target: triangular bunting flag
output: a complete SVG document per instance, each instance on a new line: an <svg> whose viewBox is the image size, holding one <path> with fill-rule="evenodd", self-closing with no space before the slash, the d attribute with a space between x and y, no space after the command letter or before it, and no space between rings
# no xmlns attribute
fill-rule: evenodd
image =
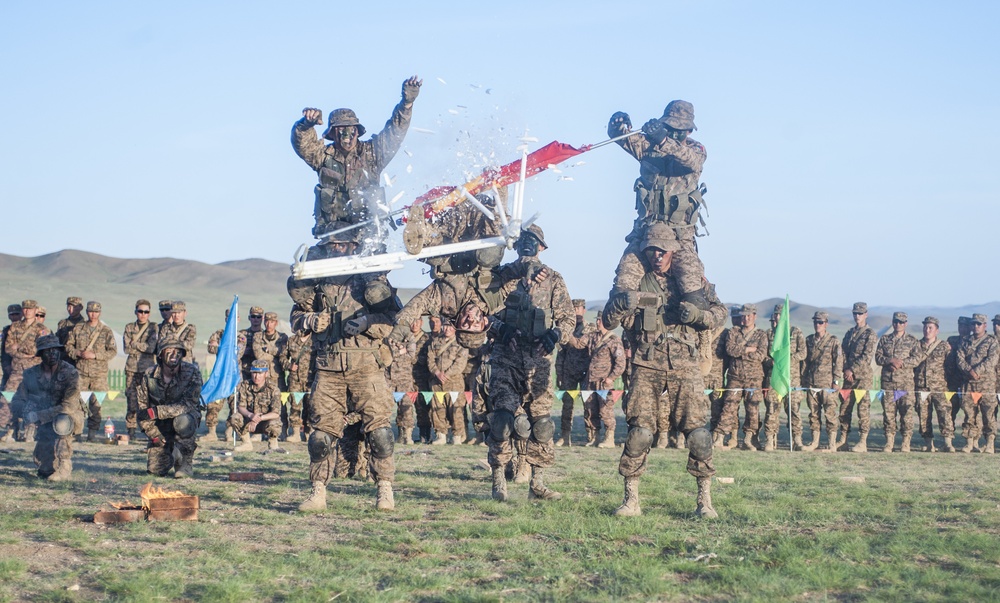
<svg viewBox="0 0 1000 603"><path fill-rule="evenodd" d="M107 398L112 401L115 401L120 393L122 392L119 391L109 390L107 393Z"/></svg>
<svg viewBox="0 0 1000 603"><path fill-rule="evenodd" d="M582 394L581 390L566 390L571 396L574 400Z"/></svg>
<svg viewBox="0 0 1000 603"><path fill-rule="evenodd" d="M583 400L586 400L590 398L590 396L595 392L592 390L578 390L580 395L582 396Z"/></svg>
<svg viewBox="0 0 1000 603"><path fill-rule="evenodd" d="M982 396L982 393L978 392L971 392L971 396L975 404L978 404Z"/></svg>
<svg viewBox="0 0 1000 603"><path fill-rule="evenodd" d="M422 397L423 397L425 402L429 403L433 400L434 394L434 392L422 391L424 392L419 392Z"/></svg>
<svg viewBox="0 0 1000 603"><path fill-rule="evenodd" d="M894 390L894 401L897 401L908 393L906 390Z"/></svg>
<svg viewBox="0 0 1000 603"><path fill-rule="evenodd" d="M281 401L283 405L287 404L290 394L289 392L281 392L280 395Z"/></svg>
<svg viewBox="0 0 1000 603"><path fill-rule="evenodd" d="M404 393L406 392L393 392L394 401L398 404L406 394Z"/></svg>
<svg viewBox="0 0 1000 603"><path fill-rule="evenodd" d="M294 397L294 401L298 403L302 401L307 392L295 392L293 393Z"/></svg>
<svg viewBox="0 0 1000 603"><path fill-rule="evenodd" d="M853 389L855 396L855 400L859 401L863 399L867 392L867 390L861 389L855 389L854 391Z"/></svg>
<svg viewBox="0 0 1000 603"><path fill-rule="evenodd" d="M872 397L873 401L878 400L882 400L884 396L884 391L882 390L870 390L869 394L870 393Z"/></svg>
<svg viewBox="0 0 1000 603"><path fill-rule="evenodd" d="M950 402L954 396L955 396L956 392L951 392L947 391L945 392L944 392L946 399L946 400Z"/></svg>
<svg viewBox="0 0 1000 603"><path fill-rule="evenodd" d="M467 405L468 404L472 404L473 392L469 391L465 391L467 392L463 392L465 395Z"/></svg>
<svg viewBox="0 0 1000 603"><path fill-rule="evenodd" d="M851 389L841 389L840 391L840 395L843 401L848 401L852 391Z"/></svg>
<svg viewBox="0 0 1000 603"><path fill-rule="evenodd" d="M838 391L835 389L831 388L827 388L822 390L823 391L826 393L835 393Z"/></svg>
<svg viewBox="0 0 1000 603"><path fill-rule="evenodd" d="M411 403L415 403L418 395L419 395L419 392L407 392L406 395L409 399Z"/></svg>
<svg viewBox="0 0 1000 603"><path fill-rule="evenodd" d="M13 397L15 392L9 391L3 391L2 394L5 399L9 402L11 401Z"/></svg>
<svg viewBox="0 0 1000 603"><path fill-rule="evenodd" d="M612 390L611 392L611 396L613 401L616 402L621 398L623 394L623 390Z"/></svg>
<svg viewBox="0 0 1000 603"><path fill-rule="evenodd" d="M89 402L90 396L94 393L91 391L81 391L80 394L82 400L84 404L90 403Z"/></svg>
<svg viewBox="0 0 1000 603"><path fill-rule="evenodd" d="M922 391L918 392L917 391L918 397L918 398L921 403L927 400L928 396L930 395L929 392Z"/></svg>
<svg viewBox="0 0 1000 603"><path fill-rule="evenodd" d="M103 404L103 403L107 397L107 392L97 392L95 391L93 395L95 396L99 405Z"/></svg>
<svg viewBox="0 0 1000 603"><path fill-rule="evenodd" d="M608 394L609 390L597 390L597 394L603 399L607 399Z"/></svg>
<svg viewBox="0 0 1000 603"><path fill-rule="evenodd" d="M448 392L450 399L454 402L458 401L458 397L460 392L456 391L450 391L452 392Z"/></svg>
<svg viewBox="0 0 1000 603"><path fill-rule="evenodd" d="M714 390L710 388L706 388L704 391L705 396L706 395L710 395Z"/></svg>
<svg viewBox="0 0 1000 603"><path fill-rule="evenodd" d="M557 389L553 391L557 400L558 400L562 399L566 392L566 390L561 390Z"/></svg>

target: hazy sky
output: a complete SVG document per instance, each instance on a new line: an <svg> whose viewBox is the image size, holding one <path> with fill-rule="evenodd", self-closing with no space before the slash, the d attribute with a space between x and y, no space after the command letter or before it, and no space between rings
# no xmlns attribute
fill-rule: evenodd
<svg viewBox="0 0 1000 603"><path fill-rule="evenodd" d="M799 302L843 307L860 298L877 305L959 305L1000 299L1000 281L992 273L997 260L1000 45L994 31L1000 12L996 2L689 2L513 2L494 3L206 2L6 2L0 5L0 200L6 210L0 252L31 257L71 247L117 257L179 257L212 263L255 256L287 263L298 245L311 240L314 174L290 149L289 129L304 107L353 107L370 133L382 129L407 75L418 74L424 81L411 126L403 148L386 170L403 204L435 185L460 183L490 155L500 164L517 158L515 139L526 131L542 145L554 139L577 146L605 139L607 119L616 110L628 111L637 126L661 113L668 100L682 97L696 105L697 139L705 145L709 236L699 240L708 275L726 301L756 300L788 293ZM550 248L541 258L565 276L574 297L600 298L606 294L634 216L633 184L639 165L618 147L610 145L529 181L526 216L538 211ZM422 286L428 279L414 267L389 276L397 286Z"/></svg>

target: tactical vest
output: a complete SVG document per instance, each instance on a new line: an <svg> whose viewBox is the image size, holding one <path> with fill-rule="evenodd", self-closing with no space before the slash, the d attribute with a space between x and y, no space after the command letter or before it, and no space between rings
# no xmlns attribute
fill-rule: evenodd
<svg viewBox="0 0 1000 603"><path fill-rule="evenodd" d="M504 303L504 323L509 327L515 328L518 333L518 340L527 343L532 343L540 339L553 324L552 310L539 308L534 305L528 292L518 288L509 294Z"/></svg>
<svg viewBox="0 0 1000 603"><path fill-rule="evenodd" d="M322 296L324 311L330 315L330 326L323 332L314 334L314 347L316 351L316 368L320 370L343 372L372 362L361 357L371 355L379 367L384 368L391 363L391 351L379 341L372 340L362 335L356 336L345 335L343 328L345 322L365 313L365 303L354 298L354 285L351 281L357 275L350 275L325 279L328 284L336 284L335 288L321 286L317 287Z"/></svg>
<svg viewBox="0 0 1000 603"><path fill-rule="evenodd" d="M323 164L318 171L319 182L315 188L315 207L314 212L317 218L325 222L343 221L351 223L356 223L369 217L379 202L385 203L385 193L383 188L376 185L379 174L367 174L370 170L366 163L363 154L365 147L359 143L359 152L352 154L348 161L358 164L356 169L348 169L330 153L325 156Z"/></svg>
<svg viewBox="0 0 1000 603"><path fill-rule="evenodd" d="M668 313L670 294L658 281L652 273L647 272L639 283L639 292L656 295L654 300L641 300L636 314L633 331L637 336L636 349L637 359L650 363L661 364L668 360L668 340L673 340L684 345L691 358L696 360L698 347L698 334L693 328L676 322Z"/></svg>

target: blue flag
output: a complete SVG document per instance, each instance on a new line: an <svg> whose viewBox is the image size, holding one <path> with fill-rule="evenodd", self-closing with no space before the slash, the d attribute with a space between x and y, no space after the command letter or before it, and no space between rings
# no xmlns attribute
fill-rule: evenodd
<svg viewBox="0 0 1000 603"><path fill-rule="evenodd" d="M201 396L202 404L205 405L214 401L227 398L235 392L237 386L241 380L241 373L237 349L238 311L238 296L234 296L234 298L219 346L216 360L209 378L201 390Z"/></svg>

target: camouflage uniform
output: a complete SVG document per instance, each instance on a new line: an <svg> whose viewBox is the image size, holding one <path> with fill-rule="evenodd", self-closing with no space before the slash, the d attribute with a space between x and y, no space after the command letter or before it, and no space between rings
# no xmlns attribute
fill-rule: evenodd
<svg viewBox="0 0 1000 603"><path fill-rule="evenodd" d="M127 356L125 367L127 408L126 423L127 429L132 430L137 428L136 415L136 388L138 377L156 363L155 355L158 338L158 332L157 325L150 321L141 326L137 321L126 324L123 331L123 350Z"/></svg>
<svg viewBox="0 0 1000 603"><path fill-rule="evenodd" d="M200 420L200 399L203 382L199 369L191 363L181 362L176 376L168 382L164 382L162 365L157 365L146 371L139 379L136 389L139 426L149 439L147 451L147 471L153 475L166 476L170 469L175 466L175 450L180 458L176 464L178 471L186 465L190 468L197 445L194 433ZM195 426L188 437L175 430L174 418L187 414ZM149 409L155 409L155 418L150 416Z"/></svg>
<svg viewBox="0 0 1000 603"><path fill-rule="evenodd" d="M918 414L920 422L920 434L929 447L933 441L933 412L937 413L939 429L946 442L946 452L951 447L950 442L954 435L954 426L951 414L951 406L944 392L949 391L945 374L945 362L951 351L949 344L941 339L935 339L932 343L922 338L914 349L917 363L914 369L914 385L918 402ZM936 318L927 317L924 322L933 321L933 324L939 324Z"/></svg>
<svg viewBox="0 0 1000 603"><path fill-rule="evenodd" d="M810 413L809 419L812 443L807 447L812 450L818 446L821 434L822 425L825 419L828 435L829 451L836 449L836 432L839 428L839 405L837 392L827 392L828 389L837 389L842 377L842 366L841 347L837 338L829 333L819 336L815 332L806 337L806 356L803 367L802 386L808 388L807 401ZM825 312L816 312L817 316L822 316L824 320L829 320Z"/></svg>
<svg viewBox="0 0 1000 603"><path fill-rule="evenodd" d="M875 356L875 363L881 367L881 387L883 391L884 427L887 441L886 446L890 451L893 446L895 434L897 430L897 414L902 427L903 440L908 441L912 434L915 422L912 392L913 387L912 370L917 364L912 357L914 350L918 345L918 339L904 332L901 336L896 336L892 331L879 338ZM891 362L894 358L904 363L900 369L894 369ZM893 314L895 319L902 314L898 312ZM895 392L904 392L897 398Z"/></svg>
<svg viewBox="0 0 1000 603"><path fill-rule="evenodd" d="M4 339L4 351L11 356L11 369L5 385L5 391L16 391L21 381L23 372L27 369L40 363L40 359L36 354L35 342L38 337L49 333L48 329L38 322L27 323L24 319L11 325Z"/></svg>
<svg viewBox="0 0 1000 603"><path fill-rule="evenodd" d="M74 363L79 374L79 386L82 391L101 392L108 392L108 380L109 362L117 353L117 346L113 332L104 322L92 327L88 321L77 325L70 333L65 346L66 353ZM89 435L88 440L93 440L102 428L101 406L95 394L90 394L87 425ZM92 359L81 358L84 351L93 351L97 356ZM92 306L90 302L88 306L88 312Z"/></svg>
<svg viewBox="0 0 1000 603"><path fill-rule="evenodd" d="M759 405L763 398L762 390L764 381L763 362L769 353L767 332L750 325L745 327L732 327L723 332L720 344L723 348L726 357L727 375L726 387L723 397L723 408L718 427L715 433L717 441L725 434L735 432L738 426L738 412L740 401L744 404L745 417L743 426L746 437L744 448L751 448L750 440L756 436L760 429ZM733 308L733 317L756 315L756 306L749 303L741 307Z"/></svg>
<svg viewBox="0 0 1000 603"><path fill-rule="evenodd" d="M279 391L288 391L283 368L280 362L288 342L287 335L277 332L269 335L265 329L254 335L252 343L254 358L268 362L268 380L277 387Z"/></svg>
<svg viewBox="0 0 1000 603"><path fill-rule="evenodd" d="M7 352L5 343L9 338L9 332L12 326L11 324L3 327L2 333L0 333L0 370L2 370L2 379L0 379L0 391L8 391L6 388L6 383L12 371L12 356Z"/></svg>
<svg viewBox="0 0 1000 603"><path fill-rule="evenodd" d="M673 229L681 249L674 255L671 271L679 281L683 293L701 291L703 283L704 268L698 256L695 235L698 208L702 203L699 181L707 154L703 145L691 138L679 142L668 136L658 141L659 137L649 133L637 134L616 142L640 163L640 175L635 183L637 219L632 232L626 239L629 243L618 265L613 290L634 290L646 270L639 256L642 252L639 244L648 225L655 222L668 223ZM674 101L669 105L662 120L670 125L693 129L693 106L683 101ZM613 127L614 119L609 126L609 136L616 137L629 131ZM670 123L678 118L690 124Z"/></svg>
<svg viewBox="0 0 1000 603"><path fill-rule="evenodd" d="M380 186L381 174L401 146L409 126L412 113L412 102L408 103L403 99L396 106L382 131L366 141L358 140L352 151L346 154L334 144L324 145L318 138L313 123L303 118L297 121L292 128L291 142L296 154L319 174L319 182L315 188L314 216L316 220L316 229L321 229L330 223L337 221L356 223L371 216L377 203L385 203L384 189ZM357 119L352 110L338 110L330 113L329 120L332 129L337 112L344 115L348 112L355 123ZM363 126L358 125L358 138L365 133Z"/></svg>
<svg viewBox="0 0 1000 603"><path fill-rule="evenodd" d="M853 327L845 334L842 344L844 370L853 372L853 380L844 379L843 388L852 390L846 401L842 399L840 411L840 432L842 441L846 443L849 435L852 416L855 404L857 408L860 442L866 443L870 427L870 398L868 392L873 386L873 362L878 341L878 337L873 329L867 325L860 327ZM867 304L858 301L852 308L853 312L867 312ZM865 390L859 399L856 390Z"/></svg>
<svg viewBox="0 0 1000 603"><path fill-rule="evenodd" d="M964 378L961 389L963 410L966 414L966 421L963 427L963 435L971 442L977 445L980 435L985 436L991 443L997 432L997 420L995 415L998 402L996 395L996 369L998 361L998 341L993 335L987 334L977 337L973 334L963 340L957 354L957 366ZM986 322L986 316L976 313L972 320ZM978 401L973 399L972 393L981 393ZM974 371L978 378L971 376Z"/></svg>
<svg viewBox="0 0 1000 603"><path fill-rule="evenodd" d="M224 399L215 400L210 402L206 405L205 418L205 424L208 436L215 436L220 414L224 404L229 407L229 414L232 415L235 410L235 397L232 395ZM210 336L207 345L207 353L211 355L217 355L223 334L225 329L219 329ZM247 341L245 331L241 330L236 333L236 339L237 347L236 356L238 360L242 359L247 348Z"/></svg>
<svg viewBox="0 0 1000 603"><path fill-rule="evenodd" d="M807 351L806 338L799 327L790 326L790 390L788 394L790 413L790 419L793 441L801 447L802 423L800 412L801 404L806 395L801 390L801 367ZM765 358L764 367L764 379L766 412L764 429L769 436L773 434L775 441L781 427L780 417L782 402L770 389L771 372L773 368L773 360L769 355ZM772 349L776 327L767 331L768 351ZM775 311L784 306L776 306Z"/></svg>
<svg viewBox="0 0 1000 603"><path fill-rule="evenodd" d="M308 405L308 393L314 372L312 332L301 330L295 332L289 337L284 352L282 363L288 370L288 391L292 392L288 397L287 405L282 409L285 414L284 422L288 425L291 432L296 433L303 429L304 408ZM297 401L294 393L306 393Z"/></svg>
<svg viewBox="0 0 1000 603"><path fill-rule="evenodd" d="M607 331L602 335L594 328L594 333L588 345L589 364L585 376L588 389L597 390L607 389L603 382L617 379L625 370L625 354L621 338L612 331ZM603 399L596 391L585 402L590 414L597 417L598 426L595 431L599 430L599 423L603 423L606 430L606 440L613 443L616 426L614 399L609 395ZM666 419L669 424L669 414ZM660 425L664 425L661 418Z"/></svg>
<svg viewBox="0 0 1000 603"><path fill-rule="evenodd" d="M959 335L948 337L947 342L951 350L945 361L945 377L947 381L947 392L960 392L964 376L958 368L957 359L958 351L964 338L971 333L971 317L959 317L958 322ZM958 413L962 408L962 396L953 394L951 402L952 423L957 427L959 423L957 417ZM964 420L968 421L968 414Z"/></svg>
<svg viewBox="0 0 1000 603"><path fill-rule="evenodd" d="M715 432L722 415L723 406L725 365L725 349L722 335L727 329L721 327L709 330L712 337L708 354L711 360L710 366L707 372L702 371L705 388L713 390L709 395L710 404L711 430Z"/></svg>
<svg viewBox="0 0 1000 603"><path fill-rule="evenodd" d="M454 399L450 393L442 397L434 396L431 402L431 421L436 434L435 442L444 443L442 436L446 436L450 427L453 433L453 443L462 443L467 435L462 410L466 402L464 391L464 370L469 360L469 350L459 344L454 336L449 336L443 333L432 338L428 350L428 369L431 375L432 390L436 392L458 392ZM442 382L438 380L438 372L446 379Z"/></svg>
<svg viewBox="0 0 1000 603"><path fill-rule="evenodd" d="M281 394L275 384L268 380L260 389L250 381L240 381L236 391L236 405L250 412L263 415L271 413L281 414ZM241 438L252 434L266 434L269 440L277 440L282 432L281 419L266 420L259 422L254 432L249 432L247 420L239 411L230 414L227 423Z"/></svg>
<svg viewBox="0 0 1000 603"><path fill-rule="evenodd" d="M72 435L56 435L53 422L57 415L66 414L72 419L74 432L82 428L83 419L76 370L72 365L64 361L60 361L51 377L43 373L43 366L38 365L27 368L12 400L16 415L26 416L32 412L37 413L38 425L36 432L36 441L33 454L39 478L68 479L72 470Z"/></svg>
<svg viewBox="0 0 1000 603"><path fill-rule="evenodd" d="M160 340L171 339L179 340L184 346L185 350L185 361L198 366L195 358L194 351L197 340L197 326L186 321L180 325L175 325L170 321L160 327L158 335Z"/></svg>
<svg viewBox="0 0 1000 603"><path fill-rule="evenodd" d="M71 331L78 325L86 321L86 317L79 315L72 317L68 317L57 322L57 329L55 333L60 343L65 346L68 340ZM71 361L70 357L66 353L64 348L64 360Z"/></svg>
<svg viewBox="0 0 1000 603"><path fill-rule="evenodd" d="M583 389L586 383L586 375L590 359L590 348L596 329L592 324L584 323L582 317L578 315L576 328L569 335L566 345L560 346L556 356L555 370L556 374L556 387L561 390L573 390ZM562 398L561 427L561 438L568 438L572 430L575 397L567 391L564 391ZM600 428L599 422L595 427L593 419L600 419L587 409L595 406L585 404L584 420L588 436L588 443L594 439L594 435ZM583 306L585 302L581 299L572 301L575 308Z"/></svg>

